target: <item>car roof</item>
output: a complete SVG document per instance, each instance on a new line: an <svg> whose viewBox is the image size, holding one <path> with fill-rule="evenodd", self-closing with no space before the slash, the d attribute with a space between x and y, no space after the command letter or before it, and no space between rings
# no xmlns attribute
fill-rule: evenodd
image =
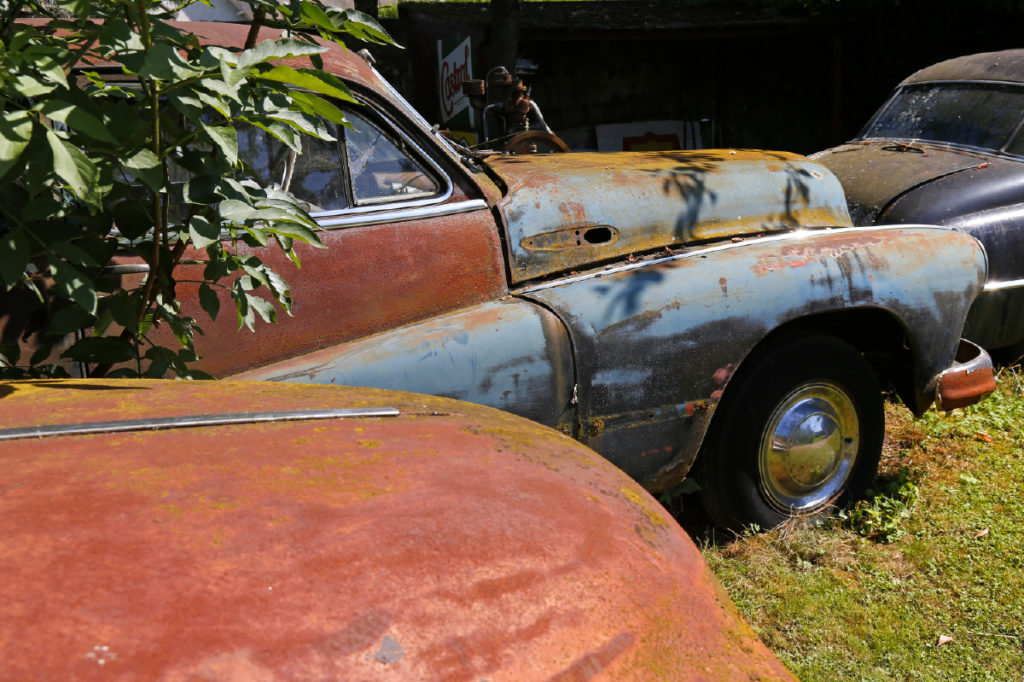
<svg viewBox="0 0 1024 682"><path fill-rule="evenodd" d="M1024 48L1000 51L981 53L954 58L937 63L919 70L901 82L900 86L918 83L938 81L986 81L1016 83L1024 83Z"/></svg>

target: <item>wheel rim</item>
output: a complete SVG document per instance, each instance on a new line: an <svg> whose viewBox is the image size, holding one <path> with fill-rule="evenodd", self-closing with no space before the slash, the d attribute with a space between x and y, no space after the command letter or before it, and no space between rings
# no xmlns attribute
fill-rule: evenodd
<svg viewBox="0 0 1024 682"><path fill-rule="evenodd" d="M860 443L859 422L855 404L845 390L831 383L815 382L800 386L782 400L772 414L761 437L759 452L759 468L761 488L768 502L778 510L787 513L816 511L836 499L844 490L853 472Z"/></svg>

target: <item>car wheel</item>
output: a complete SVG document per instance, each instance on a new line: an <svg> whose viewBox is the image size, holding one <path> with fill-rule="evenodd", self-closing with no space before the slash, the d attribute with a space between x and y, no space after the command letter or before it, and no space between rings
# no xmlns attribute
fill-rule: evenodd
<svg viewBox="0 0 1024 682"><path fill-rule="evenodd" d="M774 527L790 517L818 513L845 497L856 497L871 483L876 473L885 429L881 392L872 369L856 349L833 336L819 334L790 338L751 358L749 368L733 379L720 406L704 453L700 476L702 501L712 519L721 526L738 531L753 524L763 529Z"/></svg>

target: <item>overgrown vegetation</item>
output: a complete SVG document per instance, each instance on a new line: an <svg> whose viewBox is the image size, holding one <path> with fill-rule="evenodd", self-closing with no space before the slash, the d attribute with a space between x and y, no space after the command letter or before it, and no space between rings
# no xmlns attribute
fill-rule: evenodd
<svg viewBox="0 0 1024 682"><path fill-rule="evenodd" d="M979 405L947 415L933 412L916 421L903 406L887 405L888 437L875 496L826 518L794 522L778 530L731 539L703 539L705 556L743 613L771 649L801 680L1020 680L1024 668L1024 499L1024 379L1019 371L1002 370L998 392Z"/></svg>
<svg viewBox="0 0 1024 682"><path fill-rule="evenodd" d="M365 41L391 42L380 26L363 14L324 6L319 0L246 0L255 18L244 45L205 43L166 21L191 2L165 5L147 0L68 0L58 3L29 1L0 3L0 279L8 308L0 311L0 377L60 375L54 347L82 328L90 331L63 352L63 358L91 365L91 374L195 377L193 339L203 322L183 315L178 300L179 266L191 260L190 278L206 315L237 314L239 327L276 319L277 308L290 311L291 299L286 279L255 256L225 245L224 234L237 244L261 246L276 243L298 265L294 242L317 244L316 225L297 200L254 173L240 152L239 129L257 128L299 154L302 135L333 140L325 121L344 126L344 116L331 100L353 100L342 81L321 69L319 39L337 42L350 35ZM117 259L149 267L141 283L120 281L109 266ZM256 43L261 24L283 29L277 38ZM34 339L30 357L23 350L27 338ZM220 311L222 297L234 310ZM32 24L25 17L44 18Z"/></svg>

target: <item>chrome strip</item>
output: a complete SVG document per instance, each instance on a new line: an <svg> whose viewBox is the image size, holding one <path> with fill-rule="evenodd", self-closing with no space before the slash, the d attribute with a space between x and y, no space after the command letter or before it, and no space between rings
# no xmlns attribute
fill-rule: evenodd
<svg viewBox="0 0 1024 682"><path fill-rule="evenodd" d="M117 264L115 265L108 265L103 270L104 274L118 275L146 273L150 272L150 266L147 264Z"/></svg>
<svg viewBox="0 0 1024 682"><path fill-rule="evenodd" d="M524 288L513 292L517 294L527 294L568 284L620 273L687 258L703 257L711 253L752 245L801 239L817 233L840 234L855 232L917 228L939 229L949 231L949 228L923 224L901 224L863 227L823 228L806 228L786 233L742 240L677 254L615 266L609 266L604 270L551 281Z"/></svg>
<svg viewBox="0 0 1024 682"><path fill-rule="evenodd" d="M327 228L377 224L389 222L400 222L425 218L459 214L487 208L487 204L484 200L475 199L453 203L409 209L393 210L370 214L354 215L319 221L321 226Z"/></svg>
<svg viewBox="0 0 1024 682"><path fill-rule="evenodd" d="M72 424L0 429L0 441L57 436L184 428L240 424L322 419L366 417L394 417L400 414L399 410L389 407L376 408L353 408L236 413L171 417L78 423Z"/></svg>
<svg viewBox="0 0 1024 682"><path fill-rule="evenodd" d="M986 291L991 291L1012 288L1024 287L1024 279L1015 280L996 282L988 282L983 289Z"/></svg>

